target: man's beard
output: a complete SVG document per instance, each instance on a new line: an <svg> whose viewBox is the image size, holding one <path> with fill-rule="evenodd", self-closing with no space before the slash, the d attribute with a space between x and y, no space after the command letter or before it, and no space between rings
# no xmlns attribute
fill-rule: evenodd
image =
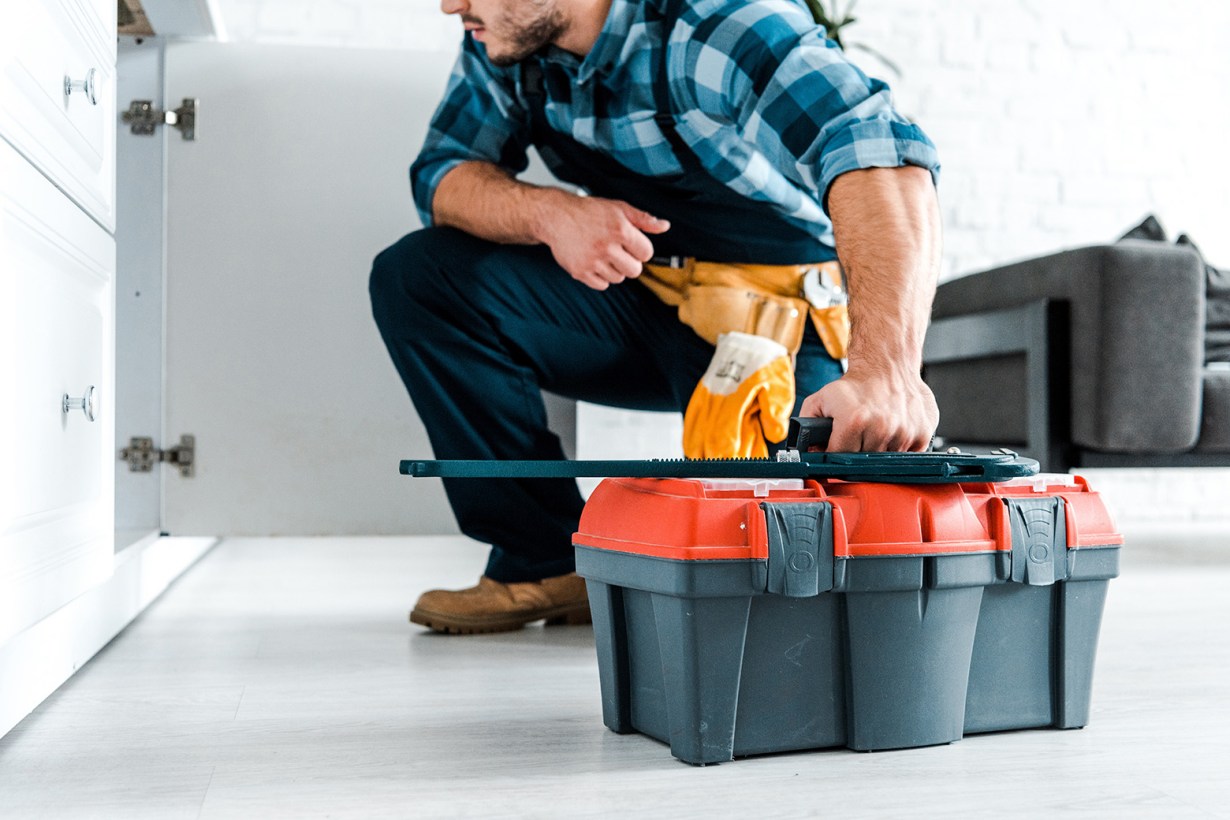
<svg viewBox="0 0 1230 820"><path fill-rule="evenodd" d="M512 19L508 20L501 26L500 39L508 41L510 50L499 54L492 54L488 47L488 58L495 66L508 67L520 62L555 40L563 32L564 24L562 15L554 3L549 4L540 2L535 4L546 7L535 17L524 21Z"/></svg>

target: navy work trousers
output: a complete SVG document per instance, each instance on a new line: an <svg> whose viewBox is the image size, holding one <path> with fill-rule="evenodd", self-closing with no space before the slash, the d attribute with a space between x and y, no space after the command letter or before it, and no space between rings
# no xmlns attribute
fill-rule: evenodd
<svg viewBox="0 0 1230 820"><path fill-rule="evenodd" d="M395 365L426 428L437 459L562 459L560 440L548 428L541 388L577 400L632 409L682 412L712 356L714 348L677 320L675 309L661 303L647 288L630 281L599 292L573 280L555 261L546 246L503 245L482 240L452 228L428 228L409 234L376 257L369 284L374 317ZM447 479L444 487L463 534L493 545L485 575L502 582L530 581L573 571L572 539L583 503L574 479ZM799 400L842 374L810 327L795 365Z"/></svg>

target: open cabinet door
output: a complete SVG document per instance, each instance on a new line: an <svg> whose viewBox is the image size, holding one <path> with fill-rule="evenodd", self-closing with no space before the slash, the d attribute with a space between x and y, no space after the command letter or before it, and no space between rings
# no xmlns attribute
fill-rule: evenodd
<svg viewBox="0 0 1230 820"><path fill-rule="evenodd" d="M148 136L135 135L126 127L119 127L116 136L117 160L116 386L115 439L118 448L126 448L134 438L148 440L151 448L163 447L163 287L165 188L164 182L165 134L161 129ZM137 470L125 460L115 462L116 506L116 553L162 530L162 494L163 472L150 460L136 459ZM128 38L120 38L117 74L117 93L124 106L134 99L161 101L162 75L161 47L149 39L139 44Z"/></svg>
<svg viewBox="0 0 1230 820"><path fill-rule="evenodd" d="M381 343L370 312L366 285L373 256L418 225L406 176L453 63L450 54L216 43L171 43L165 47L165 104L172 110L185 98L199 99L194 141L169 128L166 133L166 441L195 437L195 471L190 478L165 469L164 529L175 535L294 535L448 533L457 529L437 483L412 484L398 475L398 459L431 453L425 433Z"/></svg>

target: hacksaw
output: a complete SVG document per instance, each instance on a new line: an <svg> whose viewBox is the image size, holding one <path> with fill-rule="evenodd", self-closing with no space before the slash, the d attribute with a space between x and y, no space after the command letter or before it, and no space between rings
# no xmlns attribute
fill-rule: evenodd
<svg viewBox="0 0 1230 820"><path fill-rule="evenodd" d="M795 417L791 419L785 447L773 458L603 460L401 460L399 473L413 477L466 478L570 478L595 477L646 478L832 479L900 483L999 482L1038 474L1039 463L1005 448L981 455L957 450L899 453L824 452L832 427L832 419Z"/></svg>

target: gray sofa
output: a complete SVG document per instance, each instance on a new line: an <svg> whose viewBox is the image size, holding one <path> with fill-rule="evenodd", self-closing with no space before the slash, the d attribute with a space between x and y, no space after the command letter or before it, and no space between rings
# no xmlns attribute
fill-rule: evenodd
<svg viewBox="0 0 1230 820"><path fill-rule="evenodd" d="M938 432L946 444L972 449L1005 446L1039 459L1047 472L1084 466L1230 466L1230 365L1219 325L1230 306L1230 291L1222 292L1212 277L1223 275L1206 266L1194 247L1127 239L1115 244L1066 251L950 280L938 288L924 353L925 378L935 393L942 413Z"/></svg>

